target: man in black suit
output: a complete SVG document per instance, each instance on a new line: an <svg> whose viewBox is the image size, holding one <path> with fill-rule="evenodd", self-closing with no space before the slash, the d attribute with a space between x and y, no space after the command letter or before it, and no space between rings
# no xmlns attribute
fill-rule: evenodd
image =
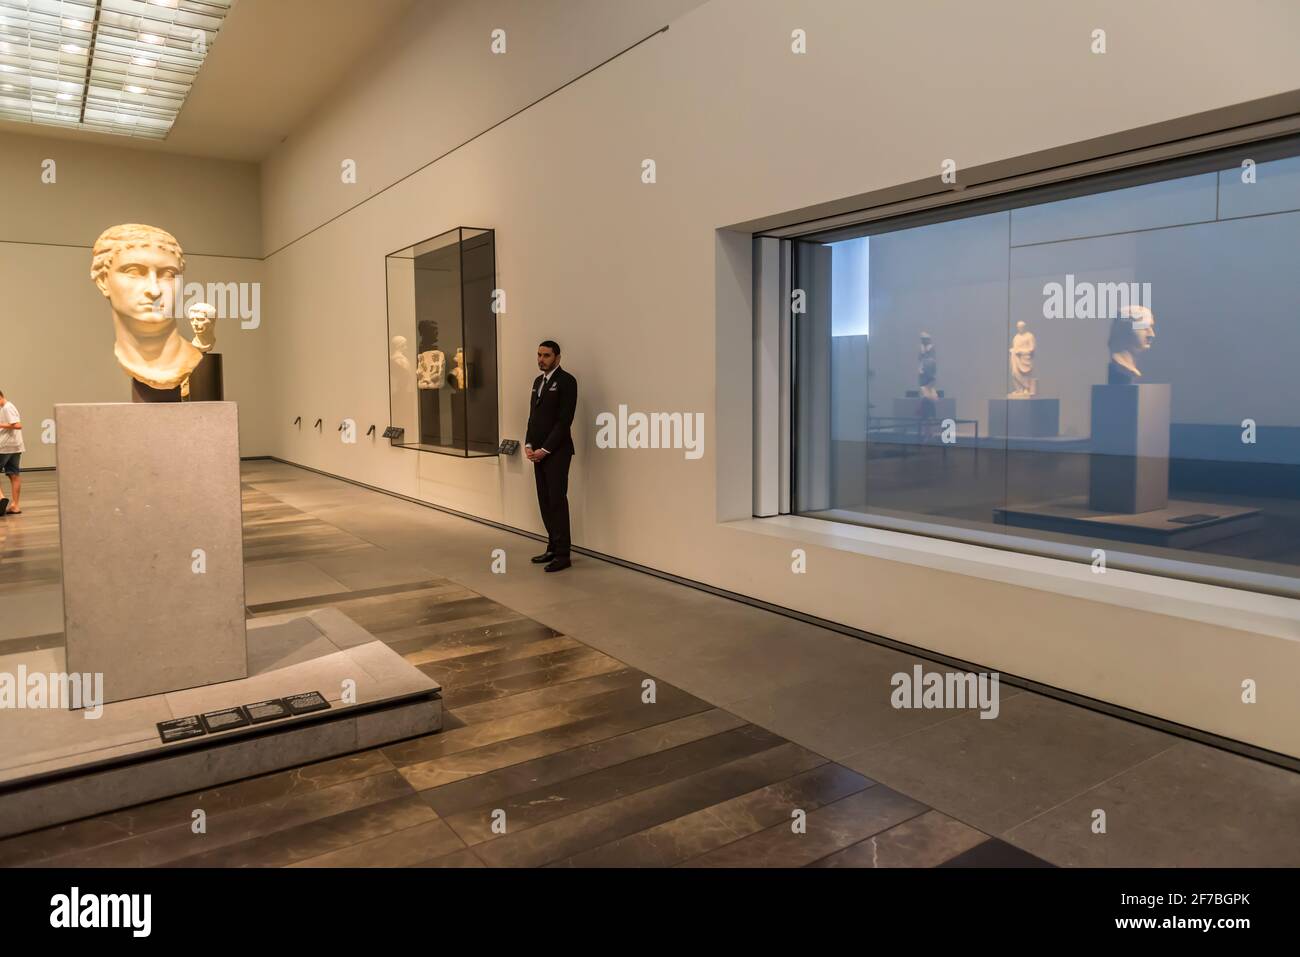
<svg viewBox="0 0 1300 957"><path fill-rule="evenodd" d="M533 463L540 510L548 535L546 552L532 558L532 562L546 565L545 572L555 572L570 567L570 530L567 492L569 468L575 449L570 430L576 411L577 383L574 377L559 367L560 347L554 340L546 340L539 345L537 355L538 367L541 373L533 383L525 443L525 456Z"/></svg>

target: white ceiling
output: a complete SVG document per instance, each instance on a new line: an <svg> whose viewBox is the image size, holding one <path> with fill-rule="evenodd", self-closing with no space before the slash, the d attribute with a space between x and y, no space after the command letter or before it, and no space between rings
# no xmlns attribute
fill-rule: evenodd
<svg viewBox="0 0 1300 957"><path fill-rule="evenodd" d="M378 52L413 3L442 2L436 0L263 0L237 0L194 83L193 88L168 137L158 141L14 122L0 122L0 131L36 135L188 155L259 162L336 89L346 84L350 72L372 51Z"/></svg>

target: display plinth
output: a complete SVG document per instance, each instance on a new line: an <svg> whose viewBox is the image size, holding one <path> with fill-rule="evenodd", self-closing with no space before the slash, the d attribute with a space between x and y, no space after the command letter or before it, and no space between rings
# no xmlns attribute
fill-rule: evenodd
<svg viewBox="0 0 1300 957"><path fill-rule="evenodd" d="M994 437L1042 438L1059 436L1060 400L1056 398L1047 398L1028 396L1015 398L995 398L989 400L989 434Z"/></svg>
<svg viewBox="0 0 1300 957"><path fill-rule="evenodd" d="M1039 504L1012 506L994 510L994 522L1004 525L1139 544L1177 548L1191 548L1259 529L1264 522L1260 509L1200 502L1169 500L1163 508L1135 513L1110 513L1090 509L1083 495L1074 498Z"/></svg>
<svg viewBox="0 0 1300 957"><path fill-rule="evenodd" d="M931 418L935 419L956 418L956 399L942 397L932 400L911 396L893 399L893 416L897 418ZM934 409L930 415L926 415L926 402Z"/></svg>
<svg viewBox="0 0 1300 957"><path fill-rule="evenodd" d="M1167 384L1093 385L1092 390L1092 438L1088 505L1091 510L1109 513L1141 513L1165 508L1168 503L1171 389Z"/></svg>
<svg viewBox="0 0 1300 957"><path fill-rule="evenodd" d="M224 400L224 392L222 354L209 352L190 375L188 402L218 402Z"/></svg>
<svg viewBox="0 0 1300 957"><path fill-rule="evenodd" d="M233 402L178 403L56 404L58 497L67 660L70 671L103 675L105 702L115 702L242 678L248 674L245 620L237 410Z"/></svg>
<svg viewBox="0 0 1300 957"><path fill-rule="evenodd" d="M106 705L98 718L87 719L82 712L51 709L0 709L0 837L106 812L439 731L443 723L440 685L334 607L251 620L248 626L250 676L234 681ZM0 656L0 672L59 673L66 670L63 650L56 647ZM243 708L251 720L208 732L201 718ZM329 707L306 711L267 706L296 700L318 691ZM186 717L191 730L164 741L158 725L170 731L186 724Z"/></svg>

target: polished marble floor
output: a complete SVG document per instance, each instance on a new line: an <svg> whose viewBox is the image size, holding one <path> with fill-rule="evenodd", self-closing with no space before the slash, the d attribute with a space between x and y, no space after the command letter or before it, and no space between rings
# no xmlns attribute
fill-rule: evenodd
<svg viewBox="0 0 1300 957"><path fill-rule="evenodd" d="M246 584L250 616L330 605L349 615L444 684L447 721L443 733L0 841L0 863L12 865L866 866L1113 865L1293 866L1300 863L1300 775L1004 685L999 720L980 721L974 713L892 709L885 694L867 694L917 658L583 556L563 575L545 575L526 561L538 545L526 538L278 463L259 461L244 465ZM0 652L57 643L61 626L56 501L51 473L31 473L24 491L24 516L0 522ZM193 834L190 813L201 806L209 816L206 834ZM507 555L506 574L492 572L492 551ZM1097 808L1107 811L1107 833L1091 828Z"/></svg>

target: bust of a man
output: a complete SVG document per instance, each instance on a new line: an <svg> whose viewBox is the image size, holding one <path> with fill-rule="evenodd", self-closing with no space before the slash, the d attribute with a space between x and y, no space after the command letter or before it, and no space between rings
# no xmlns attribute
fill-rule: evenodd
<svg viewBox="0 0 1300 957"><path fill-rule="evenodd" d="M177 279L184 271L184 255L178 241L164 229L140 224L125 224L109 228L100 235L93 248L91 278L111 305L115 335L115 357L127 374L150 389L163 391L178 390L179 399L188 398L190 375L215 343L212 306L198 303L188 311L196 334L189 342L180 334L174 315Z"/></svg>
<svg viewBox="0 0 1300 957"><path fill-rule="evenodd" d="M1125 305L1113 321L1108 341L1108 347L1111 353L1107 378L1108 384L1137 384L1142 374L1136 362L1142 353L1150 349L1155 338L1154 327L1155 317L1150 307L1138 305Z"/></svg>

